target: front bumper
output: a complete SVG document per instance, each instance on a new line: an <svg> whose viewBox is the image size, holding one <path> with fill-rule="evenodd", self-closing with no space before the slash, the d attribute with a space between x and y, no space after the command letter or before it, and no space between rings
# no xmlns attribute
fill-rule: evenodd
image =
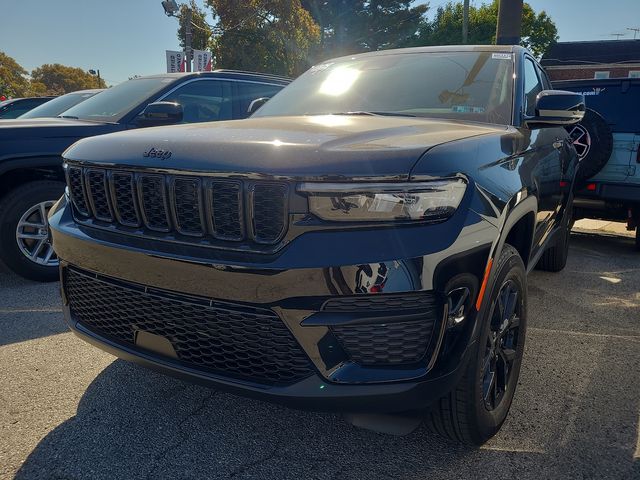
<svg viewBox="0 0 640 480"><path fill-rule="evenodd" d="M448 323L446 293L463 285L471 291L470 299L474 297L497 230L470 210L443 224L419 227L412 232L413 244L416 236L439 238L437 242L426 242L422 255L415 255L415 248L401 238L408 232L338 232L303 235L304 241L295 241L269 262L211 259L208 251L172 246L164 250L143 239L132 239L77 225L73 220L70 210L63 199L52 211L50 222L54 245L61 260L66 321L77 335L89 342L120 357L166 373L234 392L302 408L358 412L395 411L422 408L445 393L456 384L475 338L475 312L469 305L463 323L453 326ZM283 383L245 378L182 361L155 348L122 341L79 317L69 299L66 272L75 269L99 281L121 284L124 288L181 302L221 301L240 308L257 308L270 311L285 325L310 363L310 375ZM380 365L359 357L336 334L338 327L363 325L381 328L417 319L422 310L399 308L349 311L327 310L326 303L336 299L394 298L399 295L428 295L434 300L430 307L433 327L422 358ZM340 242L354 242L364 247L358 250L349 246L336 256L332 254ZM386 249L379 248L383 235L395 237ZM345 259L345 250L352 261L335 266L331 258ZM378 258L372 258L367 244L375 245ZM383 287L383 297L373 293ZM384 270L384 282L380 283L378 278Z"/></svg>

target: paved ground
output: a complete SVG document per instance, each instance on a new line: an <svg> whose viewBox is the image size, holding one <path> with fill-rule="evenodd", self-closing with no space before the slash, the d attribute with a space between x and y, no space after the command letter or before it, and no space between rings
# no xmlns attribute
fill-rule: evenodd
<svg viewBox="0 0 640 480"><path fill-rule="evenodd" d="M23 281L0 269L0 478L107 479L170 478L338 479L505 479L640 479L640 255L633 251L632 239L602 235L573 234L570 262L562 274L533 273L530 278L530 326L521 380L512 411L501 433L482 449L463 448L445 441L422 428L405 437L393 437L355 428L336 415L300 412L220 393L155 374L106 355L74 338L62 324L56 284L42 285Z"/></svg>

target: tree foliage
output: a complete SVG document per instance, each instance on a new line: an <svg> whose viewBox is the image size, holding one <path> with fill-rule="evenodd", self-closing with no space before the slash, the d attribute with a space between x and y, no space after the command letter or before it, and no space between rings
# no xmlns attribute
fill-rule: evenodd
<svg viewBox="0 0 640 480"><path fill-rule="evenodd" d="M27 71L21 66L11 57L0 51L0 94L9 98L16 97L22 97L30 95L30 86L29 81L26 77Z"/></svg>
<svg viewBox="0 0 640 480"><path fill-rule="evenodd" d="M355 53L408 46L416 43L418 32L428 8L428 4L412 7L413 0L303 0L302 4L311 13L321 30L321 42L319 56L324 58Z"/></svg>
<svg viewBox="0 0 640 480"><path fill-rule="evenodd" d="M442 7L439 7L433 20L426 21L421 29L418 44L425 45L440 45L459 44L463 41L461 37L463 17L463 7L462 2L451 2ZM536 13L528 3L524 3L523 9L522 32L522 45L531 49L534 54L540 56L548 50L551 45L557 41L558 37L556 25L546 12ZM497 19L498 15L498 0L494 0L490 3L481 5L477 7L472 5L469 11L469 31L468 44L495 44Z"/></svg>
<svg viewBox="0 0 640 480"><path fill-rule="evenodd" d="M302 7L299 0L247 0L240 2L236 0L207 0L207 4L212 10L214 17L217 21L216 28L220 33L213 38L212 47L216 67L244 69L288 75L297 75L309 67L309 53L319 41L320 35L319 28L307 10Z"/></svg>
<svg viewBox="0 0 640 480"><path fill-rule="evenodd" d="M33 70L31 74L31 78L32 84L36 85L42 92L43 86L47 94L59 95L78 90L96 88L107 88L104 80L100 79L79 68L65 66L60 64L45 64L40 67Z"/></svg>
<svg viewBox="0 0 640 480"><path fill-rule="evenodd" d="M202 9L196 4L195 0L190 0L190 5L182 4L178 15L179 20L178 37L180 46L185 50L186 44L186 14L187 8L191 8L192 12L192 48L196 50L204 50L208 48L213 32L206 19L206 11Z"/></svg>

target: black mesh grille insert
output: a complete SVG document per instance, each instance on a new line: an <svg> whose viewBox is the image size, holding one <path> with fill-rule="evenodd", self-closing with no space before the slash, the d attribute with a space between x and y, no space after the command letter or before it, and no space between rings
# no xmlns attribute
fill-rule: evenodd
<svg viewBox="0 0 640 480"><path fill-rule="evenodd" d="M438 304L436 296L431 293L411 293L407 294L383 294L361 295L332 298L324 304L323 310L342 312L376 311L417 310L427 309L435 313Z"/></svg>
<svg viewBox="0 0 640 480"><path fill-rule="evenodd" d="M146 226L150 229L158 231L169 231L169 225L167 212L166 195L165 185L163 176L157 175L152 176L146 175L140 177L140 195Z"/></svg>
<svg viewBox="0 0 640 480"><path fill-rule="evenodd" d="M234 181L216 181L211 181L208 191L208 199L211 209L212 230L215 237L219 239L237 241L244 239L244 231L242 217L242 183Z"/></svg>
<svg viewBox="0 0 640 480"><path fill-rule="evenodd" d="M114 211L119 222L124 225L138 227L140 224L136 202L135 185L133 173L127 173L115 172L112 177L114 202Z"/></svg>
<svg viewBox="0 0 640 480"><path fill-rule="evenodd" d="M86 178L90 201L94 216L100 220L108 221L112 221L111 211L109 205L108 187L107 185L106 172L103 170L98 170L92 169L87 171L87 175Z"/></svg>
<svg viewBox="0 0 640 480"><path fill-rule="evenodd" d="M73 269L66 269L64 286L73 318L89 330L134 349L136 331L143 331L164 337L170 341L179 359L165 359L193 368L222 375L264 384L291 384L313 374L310 362L282 321L272 310L219 303L161 291L145 292L143 287L102 278L98 279L87 273Z"/></svg>
<svg viewBox="0 0 640 480"><path fill-rule="evenodd" d="M178 231L183 234L201 236L204 232L204 227L201 212L202 207L200 197L200 183L199 179L181 178L174 179L173 191L174 195L173 202Z"/></svg>
<svg viewBox="0 0 640 480"><path fill-rule="evenodd" d="M270 184L257 184L254 186L253 199L253 211L254 233L256 241L263 243L275 243L280 239L285 230L286 212L285 208L287 196L287 186L280 184Z"/></svg>
<svg viewBox="0 0 640 480"><path fill-rule="evenodd" d="M426 354L434 328L434 318L425 317L425 321L415 322L359 325L332 327L333 333L353 361L359 364L367 366L377 366L407 364L419 362Z"/></svg>
<svg viewBox="0 0 640 480"><path fill-rule="evenodd" d="M86 200L82 169L77 167L69 167L67 173L67 181L73 204L78 212L82 215L87 216L90 214Z"/></svg>

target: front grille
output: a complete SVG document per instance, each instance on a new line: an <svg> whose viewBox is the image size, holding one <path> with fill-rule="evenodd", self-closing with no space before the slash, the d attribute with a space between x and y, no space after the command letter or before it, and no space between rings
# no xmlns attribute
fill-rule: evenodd
<svg viewBox="0 0 640 480"><path fill-rule="evenodd" d="M118 169L86 167L69 164L67 168L67 181L72 202L78 220L98 227L115 226L121 231L140 234L140 227L157 235L163 233L172 239L193 243L204 240L209 244L214 241L253 243L257 245L276 245L286 233L288 222L288 184L280 182L231 180L182 175L148 174Z"/></svg>
<svg viewBox="0 0 640 480"><path fill-rule="evenodd" d="M313 374L310 362L280 318L272 310L225 303L147 288L93 275L73 268L66 268L64 278L64 288L73 319L90 331L136 350L135 340L137 332L148 332L170 340L178 359L166 359L191 368L220 375L263 384L284 385L293 383Z"/></svg>

